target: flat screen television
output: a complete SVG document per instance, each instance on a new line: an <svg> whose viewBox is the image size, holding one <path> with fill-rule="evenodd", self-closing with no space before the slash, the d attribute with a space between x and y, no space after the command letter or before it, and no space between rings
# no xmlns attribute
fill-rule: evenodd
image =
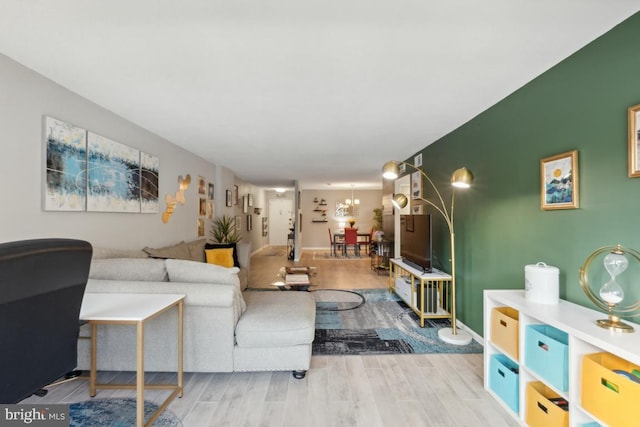
<svg viewBox="0 0 640 427"><path fill-rule="evenodd" d="M400 255L403 262L425 273L432 271L432 240L431 215L401 215L400 222Z"/></svg>

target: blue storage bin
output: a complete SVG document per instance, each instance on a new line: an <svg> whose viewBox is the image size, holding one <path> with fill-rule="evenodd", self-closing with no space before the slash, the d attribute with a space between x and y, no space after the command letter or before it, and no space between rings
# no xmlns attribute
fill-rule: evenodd
<svg viewBox="0 0 640 427"><path fill-rule="evenodd" d="M560 391L565 392L568 390L568 335L567 333L547 325L528 325L525 331L525 365L547 383Z"/></svg>
<svg viewBox="0 0 640 427"><path fill-rule="evenodd" d="M489 371L489 388L517 414L519 411L519 366L506 356L502 354L491 355Z"/></svg>

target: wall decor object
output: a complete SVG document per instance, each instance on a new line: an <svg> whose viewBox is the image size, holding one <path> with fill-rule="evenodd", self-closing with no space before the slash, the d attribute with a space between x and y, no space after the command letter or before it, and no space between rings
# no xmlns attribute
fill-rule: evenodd
<svg viewBox="0 0 640 427"><path fill-rule="evenodd" d="M640 177L640 131L639 127L640 123L640 104L628 108L628 177Z"/></svg>
<svg viewBox="0 0 640 427"><path fill-rule="evenodd" d="M422 197L422 177L421 172L417 171L411 174L411 191L412 199L421 199Z"/></svg>
<svg viewBox="0 0 640 427"><path fill-rule="evenodd" d="M344 217L349 216L350 212L349 211L349 205L348 205L342 201L338 201L336 202L335 215L337 217Z"/></svg>
<svg viewBox="0 0 640 427"><path fill-rule="evenodd" d="M231 207L232 205L232 194L231 190L226 190L226 205L227 207Z"/></svg>
<svg viewBox="0 0 640 427"><path fill-rule="evenodd" d="M414 165L416 168L422 166L422 153L420 153L415 156L414 157Z"/></svg>
<svg viewBox="0 0 640 427"><path fill-rule="evenodd" d="M141 206L141 213L155 213L159 212L159 157L144 152L140 152L140 184Z"/></svg>
<svg viewBox="0 0 640 427"><path fill-rule="evenodd" d="M203 237L205 234L205 219L203 218L199 218L197 221L197 236L199 237Z"/></svg>
<svg viewBox="0 0 640 427"><path fill-rule="evenodd" d="M254 203L253 199L253 195L249 193L248 196L248 207L253 207Z"/></svg>
<svg viewBox="0 0 640 427"><path fill-rule="evenodd" d="M242 196L242 212L246 214L247 212L248 214L248 197L246 196Z"/></svg>
<svg viewBox="0 0 640 427"><path fill-rule="evenodd" d="M163 223L168 223L169 220L174 211L177 204L181 204L184 205L186 201L185 192L188 188L192 179L188 173L185 178L178 176L178 189L174 196L168 193L165 197L166 209L162 215L162 219Z"/></svg>
<svg viewBox="0 0 640 427"><path fill-rule="evenodd" d="M210 200L214 200L214 185L213 183L209 183L208 186L208 199Z"/></svg>
<svg viewBox="0 0 640 427"><path fill-rule="evenodd" d="M44 210L155 213L159 212L159 157L141 151L57 119L44 115L43 127L46 167L44 175L43 206Z"/></svg>
<svg viewBox="0 0 640 427"><path fill-rule="evenodd" d="M241 216L236 216L235 219L235 223L236 231L240 232L241 228Z"/></svg>
<svg viewBox="0 0 640 427"><path fill-rule="evenodd" d="M207 218L213 218L214 216L214 201L212 200L208 200L207 203L206 210L206 214Z"/></svg>
<svg viewBox="0 0 640 427"><path fill-rule="evenodd" d="M54 118L45 116L43 124L43 132L45 144L46 171L44 175L43 208L48 211L86 211L86 182L87 130Z"/></svg>
<svg viewBox="0 0 640 427"><path fill-rule="evenodd" d="M140 193L140 154L138 150L89 131L87 139L87 183L87 211L114 212L141 212Z"/></svg>
<svg viewBox="0 0 640 427"><path fill-rule="evenodd" d="M239 189L237 185L234 185L233 195L234 205L238 205L239 199Z"/></svg>
<svg viewBox="0 0 640 427"><path fill-rule="evenodd" d="M578 154L577 150L571 151L544 158L540 162L541 186L541 209L545 210L568 209L574 209L579 207L578 176Z"/></svg>
<svg viewBox="0 0 640 427"><path fill-rule="evenodd" d="M200 198L199 201L199 215L202 216L206 216L207 212L207 207L206 209L207 201L205 198Z"/></svg>
<svg viewBox="0 0 640 427"><path fill-rule="evenodd" d="M262 236L265 237L268 235L268 219L267 217L263 217L262 220Z"/></svg>
<svg viewBox="0 0 640 427"><path fill-rule="evenodd" d="M207 193L207 185L206 180L204 177L200 176L198 178L198 194L202 196L205 196Z"/></svg>
<svg viewBox="0 0 640 427"><path fill-rule="evenodd" d="M246 216L247 224L247 231L252 231L252 215L248 215Z"/></svg>
<svg viewBox="0 0 640 427"><path fill-rule="evenodd" d="M411 211L412 215L422 215L423 213L423 205L419 200L418 203L416 203L412 204L412 209Z"/></svg>

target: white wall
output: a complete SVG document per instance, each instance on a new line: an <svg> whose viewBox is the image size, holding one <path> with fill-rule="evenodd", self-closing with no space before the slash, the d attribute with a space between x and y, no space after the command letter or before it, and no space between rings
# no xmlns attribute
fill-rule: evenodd
<svg viewBox="0 0 640 427"><path fill-rule="evenodd" d="M4 55L0 55L0 143L2 150L0 169L4 205L2 209L0 228L0 241L6 241L45 237L66 237L84 239L96 246L116 248L141 248L145 246L158 246L196 238L198 213L197 176L203 176L210 182L215 182L216 166L135 125L20 65ZM57 118L159 157L159 188L161 212L165 208L164 197L167 193L174 194L178 187L177 175L191 174L192 183L186 193L187 204L177 206L169 222L164 225L160 214L137 214L82 212L51 212L42 210L43 150L42 119L45 115ZM225 201L216 187L216 214ZM233 177L224 176L233 183Z"/></svg>

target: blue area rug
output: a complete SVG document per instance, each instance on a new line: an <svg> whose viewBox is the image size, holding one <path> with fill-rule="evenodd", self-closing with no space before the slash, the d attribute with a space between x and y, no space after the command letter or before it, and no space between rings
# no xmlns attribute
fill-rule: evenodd
<svg viewBox="0 0 640 427"><path fill-rule="evenodd" d="M365 289L353 291L317 290L312 292L316 300L316 331L313 347L313 355L355 355L413 353L419 354L438 353L482 353L483 347L473 340L470 345L461 346L448 344L440 340L437 333L440 328L452 328L449 319L425 319L425 327L421 329L418 317L398 296L383 289ZM365 299L364 305L359 294Z"/></svg>
<svg viewBox="0 0 640 427"><path fill-rule="evenodd" d="M70 404L70 427L128 427L136 425L136 399L131 399L114 398L112 399L93 399L76 403ZM174 414L167 410L161 413L159 417L152 425L160 427L179 427L183 425L180 421ZM158 406L150 402L145 402L145 420L148 420L153 413L158 409Z"/></svg>

